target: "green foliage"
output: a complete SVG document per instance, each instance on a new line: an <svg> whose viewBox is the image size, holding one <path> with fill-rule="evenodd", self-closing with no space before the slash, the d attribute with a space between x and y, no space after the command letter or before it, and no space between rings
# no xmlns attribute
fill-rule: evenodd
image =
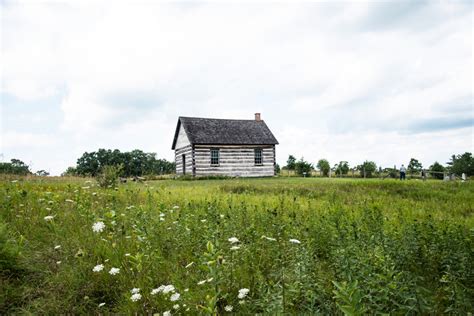
<svg viewBox="0 0 474 316"><path fill-rule="evenodd" d="M288 160L287 158L287 162L286 169L291 170L295 170L296 166L296 159L293 155L289 155Z"/></svg>
<svg viewBox="0 0 474 316"><path fill-rule="evenodd" d="M77 170L75 167L69 167L60 175L63 176L76 176L78 175Z"/></svg>
<svg viewBox="0 0 474 316"><path fill-rule="evenodd" d="M50 173L44 170L38 170L35 174L35 175L40 176L49 176L50 174Z"/></svg>
<svg viewBox="0 0 474 316"><path fill-rule="evenodd" d="M447 163L450 167L450 172L460 176L464 173L468 176L473 176L474 174L474 158L470 152L465 152L464 154L460 155L452 155L451 160L451 161Z"/></svg>
<svg viewBox="0 0 474 316"><path fill-rule="evenodd" d="M329 176L330 166L328 160L324 159L320 159L317 164L316 166L322 173L325 177Z"/></svg>
<svg viewBox="0 0 474 316"><path fill-rule="evenodd" d="M349 165L347 161L340 161L340 163L335 165L335 173L338 175L346 175L348 173L349 169Z"/></svg>
<svg viewBox="0 0 474 316"><path fill-rule="evenodd" d="M114 190L99 187L93 180L78 178L0 181L0 184L0 231L0 250L0 258L8 258L0 270L0 314L106 314L153 314L171 310L173 314L225 314L225 306L233 306L233 313L241 315L379 314L442 314L465 315L474 310L472 272L474 268L473 229L474 182L464 182L371 180L296 178L240 179L190 181L161 180L144 183L128 182ZM176 302L170 301L171 293L150 294L153 288L172 283L180 297ZM135 302L130 299L132 288L139 288L142 298ZM104 230L94 232L91 225L103 221ZM248 295L242 299L237 296L242 288L250 289ZM121 270L117 275L108 274L112 266ZM99 263L105 265L102 271L92 272Z"/></svg>
<svg viewBox="0 0 474 316"><path fill-rule="evenodd" d="M376 170L377 170L377 166L376 166L375 162L371 161L365 161L364 163L358 166L357 167L360 173L360 176L363 177L371 178Z"/></svg>
<svg viewBox="0 0 474 316"><path fill-rule="evenodd" d="M311 172L313 168L313 165L310 163L304 160L303 156L299 161L296 162L295 167L296 174L300 176L304 176L308 177L311 176Z"/></svg>
<svg viewBox="0 0 474 316"><path fill-rule="evenodd" d="M7 174L22 175L26 175L31 174L31 171L29 170L29 166L27 165L22 161L18 159L10 159L12 160L8 163L0 163L0 174Z"/></svg>
<svg viewBox="0 0 474 316"><path fill-rule="evenodd" d="M130 152L121 152L117 149L113 150L100 149L96 152L85 152L77 161L77 166L75 171L77 175L86 176L97 176L100 172L103 166L115 166L122 165L123 167L120 175L125 177L136 176L141 176L151 174L167 174L174 173L175 169L175 164L162 159L156 159L156 153L146 153L140 150L134 150Z"/></svg>
<svg viewBox="0 0 474 316"><path fill-rule="evenodd" d="M442 165L437 162L435 162L428 168L432 171L431 176L436 179L441 179L442 181L444 174L443 176L443 171L444 173L445 169Z"/></svg>
<svg viewBox="0 0 474 316"><path fill-rule="evenodd" d="M98 183L100 187L105 188L116 188L118 183L118 179L122 171L123 167L122 165L105 165L104 167L103 165L101 172L96 178Z"/></svg>
<svg viewBox="0 0 474 316"><path fill-rule="evenodd" d="M412 176L414 173L421 172L422 168L422 164L416 159L415 158L411 158L409 163L407 167L407 170Z"/></svg>
<svg viewBox="0 0 474 316"><path fill-rule="evenodd" d="M278 164L279 163L275 164L275 174L279 174L281 171L280 165Z"/></svg>

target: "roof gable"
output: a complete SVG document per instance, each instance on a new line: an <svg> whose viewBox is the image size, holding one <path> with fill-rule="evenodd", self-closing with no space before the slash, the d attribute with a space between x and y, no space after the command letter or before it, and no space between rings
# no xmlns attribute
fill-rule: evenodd
<svg viewBox="0 0 474 316"><path fill-rule="evenodd" d="M173 142L172 149L176 148L177 139L180 128L182 125L191 144L240 145L274 145L279 143L263 120L258 121L254 120L213 119L207 118L185 117L179 117Z"/></svg>

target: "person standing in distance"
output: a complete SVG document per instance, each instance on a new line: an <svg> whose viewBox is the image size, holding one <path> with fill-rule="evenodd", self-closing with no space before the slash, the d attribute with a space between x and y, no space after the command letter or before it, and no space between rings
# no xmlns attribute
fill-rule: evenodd
<svg viewBox="0 0 474 316"><path fill-rule="evenodd" d="M406 169L404 165L402 164L400 168L400 180L405 180L406 178Z"/></svg>

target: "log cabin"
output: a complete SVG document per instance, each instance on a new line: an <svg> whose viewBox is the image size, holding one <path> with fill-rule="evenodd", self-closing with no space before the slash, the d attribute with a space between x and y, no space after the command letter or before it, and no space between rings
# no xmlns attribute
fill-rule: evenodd
<svg viewBox="0 0 474 316"><path fill-rule="evenodd" d="M266 124L261 118L260 113L255 113L255 120L220 119L189 117L179 117L176 128L172 148L175 152L176 175L190 175L194 177L205 176L256 177L275 176L276 157L275 148L278 142Z"/></svg>

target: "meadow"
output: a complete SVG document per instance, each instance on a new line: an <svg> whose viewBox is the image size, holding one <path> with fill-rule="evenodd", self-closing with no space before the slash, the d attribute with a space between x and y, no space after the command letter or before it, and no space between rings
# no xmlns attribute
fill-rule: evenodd
<svg viewBox="0 0 474 316"><path fill-rule="evenodd" d="M396 180L291 178L208 180L192 181L168 180L121 184L117 189L100 189L92 178L47 178L35 177L0 180L0 314L22 313L43 314L73 313L78 314L136 313L141 314L318 314L466 314L474 310L474 183L411 180L402 182Z"/></svg>

